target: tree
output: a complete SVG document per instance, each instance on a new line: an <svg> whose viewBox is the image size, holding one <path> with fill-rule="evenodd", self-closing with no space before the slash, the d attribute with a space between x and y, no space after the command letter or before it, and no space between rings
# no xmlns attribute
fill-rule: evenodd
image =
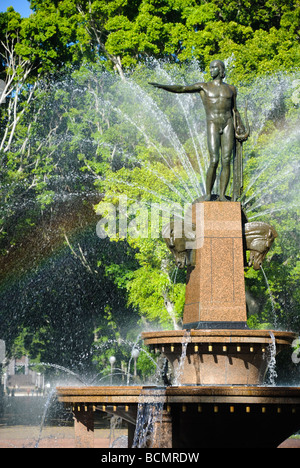
<svg viewBox="0 0 300 468"><path fill-rule="evenodd" d="M280 0L264 2L258 0L254 2L233 0L229 2L212 1L142 0L129 1L111 0L107 2L100 0L32 0L31 5L35 13L24 24L24 47L28 56L40 61L50 69L60 64L77 63L82 59L94 61L100 58L109 68L113 67L123 78L127 69L150 57L161 58L183 62L192 59L198 60L203 68L208 66L213 58L226 59L233 57L235 62L234 76L238 81L259 74L280 69L289 69L299 62L299 15L300 8L297 0L287 3ZM34 36L33 56L30 50Z"/></svg>
<svg viewBox="0 0 300 468"><path fill-rule="evenodd" d="M2 61L0 72L0 78L5 82L2 92L2 104L7 104L1 106L2 115L1 120L3 130L0 142L0 154L4 155L10 150L17 126L33 96L36 84L29 84L29 78L33 69L33 64L17 52L21 42L20 33L22 21L20 15L10 8L7 13L1 14L0 18L2 29L2 37L0 41L0 54Z"/></svg>

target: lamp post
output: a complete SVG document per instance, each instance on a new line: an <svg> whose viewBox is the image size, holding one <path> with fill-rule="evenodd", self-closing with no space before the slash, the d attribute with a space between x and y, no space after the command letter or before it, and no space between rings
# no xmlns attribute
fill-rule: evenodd
<svg viewBox="0 0 300 468"><path fill-rule="evenodd" d="M109 360L111 367L111 372L110 383L112 386L112 380L113 374L114 364L116 360L115 356L111 356L109 359Z"/></svg>
<svg viewBox="0 0 300 468"><path fill-rule="evenodd" d="M134 377L136 380L137 372L137 365L136 367L138 357L140 353L138 349L136 348L135 347L132 351L131 355L134 360Z"/></svg>

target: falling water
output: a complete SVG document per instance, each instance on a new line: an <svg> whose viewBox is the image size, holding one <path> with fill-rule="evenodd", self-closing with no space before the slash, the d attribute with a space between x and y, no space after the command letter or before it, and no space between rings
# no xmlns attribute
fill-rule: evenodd
<svg viewBox="0 0 300 468"><path fill-rule="evenodd" d="M175 269L174 268L174 272L171 276L171 281L175 284L176 284L177 276L179 268L177 265Z"/></svg>
<svg viewBox="0 0 300 468"><path fill-rule="evenodd" d="M131 353L130 359L128 363L127 381L127 385L129 385L130 375L130 370L131 362L133 358L133 351L136 349L140 350L138 346L138 342L140 341L140 335L138 335L138 336L135 343L134 343L132 348Z"/></svg>
<svg viewBox="0 0 300 468"><path fill-rule="evenodd" d="M139 401L136 423L136 428L132 448L152 448L155 437L156 444L160 439L159 435L161 427L163 412L165 401L165 395L164 390L158 397L155 390L148 389L147 395L140 396L140 403Z"/></svg>
<svg viewBox="0 0 300 468"><path fill-rule="evenodd" d="M275 386L275 382L277 377L276 366L276 340L274 335L272 331L269 331L271 339L271 341L267 350L268 367L269 379L269 385L271 386Z"/></svg>
<svg viewBox="0 0 300 468"><path fill-rule="evenodd" d="M133 88L134 94L138 96L142 103L143 103L144 109L147 109L148 113L153 115L158 122L158 128L162 128L164 134L164 138L168 138L169 141L175 150L178 157L189 178L193 183L194 188L200 197L201 193L199 190L199 183L197 175L186 152L166 114L162 112L156 104L136 83L129 81L129 86ZM189 128L187 111L182 107L182 101L179 101L179 105L184 112L185 117L187 126ZM194 142L194 149L196 146Z"/></svg>
<svg viewBox="0 0 300 468"><path fill-rule="evenodd" d="M273 321L274 327L276 330L277 326L277 315L275 307L275 301L271 291L269 283L265 272L261 264L260 267L263 273L267 287L269 294L271 302L273 317Z"/></svg>
<svg viewBox="0 0 300 468"><path fill-rule="evenodd" d="M110 428L109 443L109 447L113 448L117 448L126 447L128 442L126 436L126 442L123 437L121 438L117 438L116 434L117 428L118 430L121 426L122 422L122 418L118 417L120 416L113 415L110 420Z"/></svg>
<svg viewBox="0 0 300 468"><path fill-rule="evenodd" d="M183 337L182 346L182 351L179 362L174 381L174 386L180 386L181 384L181 380L184 368L185 360L186 360L187 348L189 342L190 344L190 336L191 332L190 330L186 330Z"/></svg>
<svg viewBox="0 0 300 468"><path fill-rule="evenodd" d="M108 349L113 347L117 345L118 346L123 345L130 348L130 358L127 367L127 371L119 368L114 368L114 371L112 375L121 375L125 378L126 376L126 385L130 385L130 381L134 383L134 375L130 371L132 364L133 357L132 356L132 351L137 349L140 353L144 353L154 366L155 369L158 375L162 375L163 370L153 357L148 350L138 344L141 339L141 334L139 334L135 342L121 338L117 339L110 339L100 344L93 345L93 349L98 350ZM93 378L89 384L93 384L97 379L100 374L106 371L102 371ZM101 376L101 378L98 381L98 383L107 378L112 374ZM115 371L118 370L122 372L116 373Z"/></svg>
<svg viewBox="0 0 300 468"><path fill-rule="evenodd" d="M56 393L56 389L55 388L51 390L46 401L42 418L41 422L40 427L39 435L35 445L35 448L38 448L41 438L43 429L44 427L45 420L52 401Z"/></svg>
<svg viewBox="0 0 300 468"><path fill-rule="evenodd" d="M75 377L82 383L85 385L88 385L88 383L82 379L83 378L73 371L63 366L55 364L43 362L41 362L37 365L43 365L41 366L56 368L54 369L60 370ZM35 364L34 363L29 366L36 366L37 364Z"/></svg>
<svg viewBox="0 0 300 468"><path fill-rule="evenodd" d="M112 441L111 445L110 443L110 448L128 448L128 436L123 435L116 438L116 439Z"/></svg>

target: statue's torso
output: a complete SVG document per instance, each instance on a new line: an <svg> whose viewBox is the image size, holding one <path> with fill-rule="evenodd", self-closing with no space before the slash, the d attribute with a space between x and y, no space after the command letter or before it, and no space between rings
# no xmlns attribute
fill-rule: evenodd
<svg viewBox="0 0 300 468"><path fill-rule="evenodd" d="M208 83L204 83L200 93L205 109L208 121L216 122L221 123L226 123L228 119L232 117L233 101L234 93L234 88L226 83L216 84L213 81Z"/></svg>

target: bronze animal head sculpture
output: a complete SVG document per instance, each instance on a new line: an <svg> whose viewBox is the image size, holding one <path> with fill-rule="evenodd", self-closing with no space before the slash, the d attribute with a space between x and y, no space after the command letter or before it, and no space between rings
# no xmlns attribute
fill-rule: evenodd
<svg viewBox="0 0 300 468"><path fill-rule="evenodd" d="M244 224L244 231L246 250L250 251L250 256L248 266L252 266L255 270L259 270L275 239L278 235L275 229L267 223L261 222L250 222ZM163 230L163 237L175 260L177 268L183 268L186 266L195 266L195 249L191 247L195 238L195 225L191 224L191 229L181 234L176 236L176 223L169 223Z"/></svg>
<svg viewBox="0 0 300 468"><path fill-rule="evenodd" d="M259 270L275 239L278 235L275 229L271 226L266 223L262 222L250 222L245 224L245 235L247 248L250 252L250 257L249 261L248 266L253 266L254 270Z"/></svg>

